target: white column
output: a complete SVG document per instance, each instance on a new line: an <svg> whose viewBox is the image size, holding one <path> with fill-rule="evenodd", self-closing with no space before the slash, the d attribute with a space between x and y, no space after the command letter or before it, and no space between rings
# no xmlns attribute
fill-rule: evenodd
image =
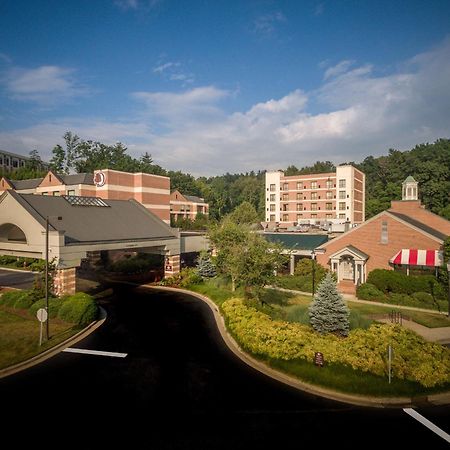
<svg viewBox="0 0 450 450"><path fill-rule="evenodd" d="M294 275L295 267L295 255L291 255L290 258L290 275Z"/></svg>

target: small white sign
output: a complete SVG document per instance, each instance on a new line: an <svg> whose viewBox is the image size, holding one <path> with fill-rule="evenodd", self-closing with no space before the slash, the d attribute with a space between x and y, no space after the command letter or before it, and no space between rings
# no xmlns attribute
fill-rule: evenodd
<svg viewBox="0 0 450 450"><path fill-rule="evenodd" d="M48 317L48 314L46 310L47 309L41 308L37 311L36 315L38 319L40 322L44 322L46 321Z"/></svg>

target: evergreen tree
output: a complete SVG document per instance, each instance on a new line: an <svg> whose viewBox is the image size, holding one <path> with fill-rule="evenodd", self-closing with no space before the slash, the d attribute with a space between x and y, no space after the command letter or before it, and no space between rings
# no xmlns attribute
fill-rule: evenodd
<svg viewBox="0 0 450 450"><path fill-rule="evenodd" d="M197 261L197 271L199 275L205 278L212 278L216 276L217 274L216 269L209 256L207 253L201 253L198 258Z"/></svg>
<svg viewBox="0 0 450 450"><path fill-rule="evenodd" d="M335 332L347 337L349 330L349 311L343 300L342 295L338 292L336 283L331 274L329 272L318 286L317 292L309 308L310 325L321 334Z"/></svg>

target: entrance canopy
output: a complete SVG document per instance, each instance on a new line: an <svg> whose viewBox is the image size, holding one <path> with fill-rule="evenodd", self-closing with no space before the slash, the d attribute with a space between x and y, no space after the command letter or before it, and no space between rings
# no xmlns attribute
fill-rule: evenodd
<svg viewBox="0 0 450 450"><path fill-rule="evenodd" d="M438 267L443 265L443 255L441 251L435 250L407 249L401 249L395 256L390 259L390 263L400 265L419 266Z"/></svg>

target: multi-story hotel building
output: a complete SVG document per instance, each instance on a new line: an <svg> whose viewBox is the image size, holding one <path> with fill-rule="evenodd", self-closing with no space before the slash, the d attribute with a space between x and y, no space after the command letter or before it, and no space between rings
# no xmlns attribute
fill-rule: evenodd
<svg viewBox="0 0 450 450"><path fill-rule="evenodd" d="M5 173L18 169L25 166L28 161L30 161L30 158L22 155L9 152L0 149L0 170ZM48 166L44 163L41 164L44 167Z"/></svg>
<svg viewBox="0 0 450 450"><path fill-rule="evenodd" d="M171 219L174 220L186 218L191 220L195 220L198 214L209 215L209 207L208 203L205 203L204 199L199 197L195 196L184 195L177 190L176 190L171 193L170 200L170 211Z"/></svg>
<svg viewBox="0 0 450 450"><path fill-rule="evenodd" d="M351 165L341 165L336 168L336 172L301 175L285 176L283 171L267 172L265 185L266 203L266 223L277 223L283 226L291 226L304 223L314 224L326 221L336 223L350 222L352 224L361 224L365 219L365 174Z"/></svg>

